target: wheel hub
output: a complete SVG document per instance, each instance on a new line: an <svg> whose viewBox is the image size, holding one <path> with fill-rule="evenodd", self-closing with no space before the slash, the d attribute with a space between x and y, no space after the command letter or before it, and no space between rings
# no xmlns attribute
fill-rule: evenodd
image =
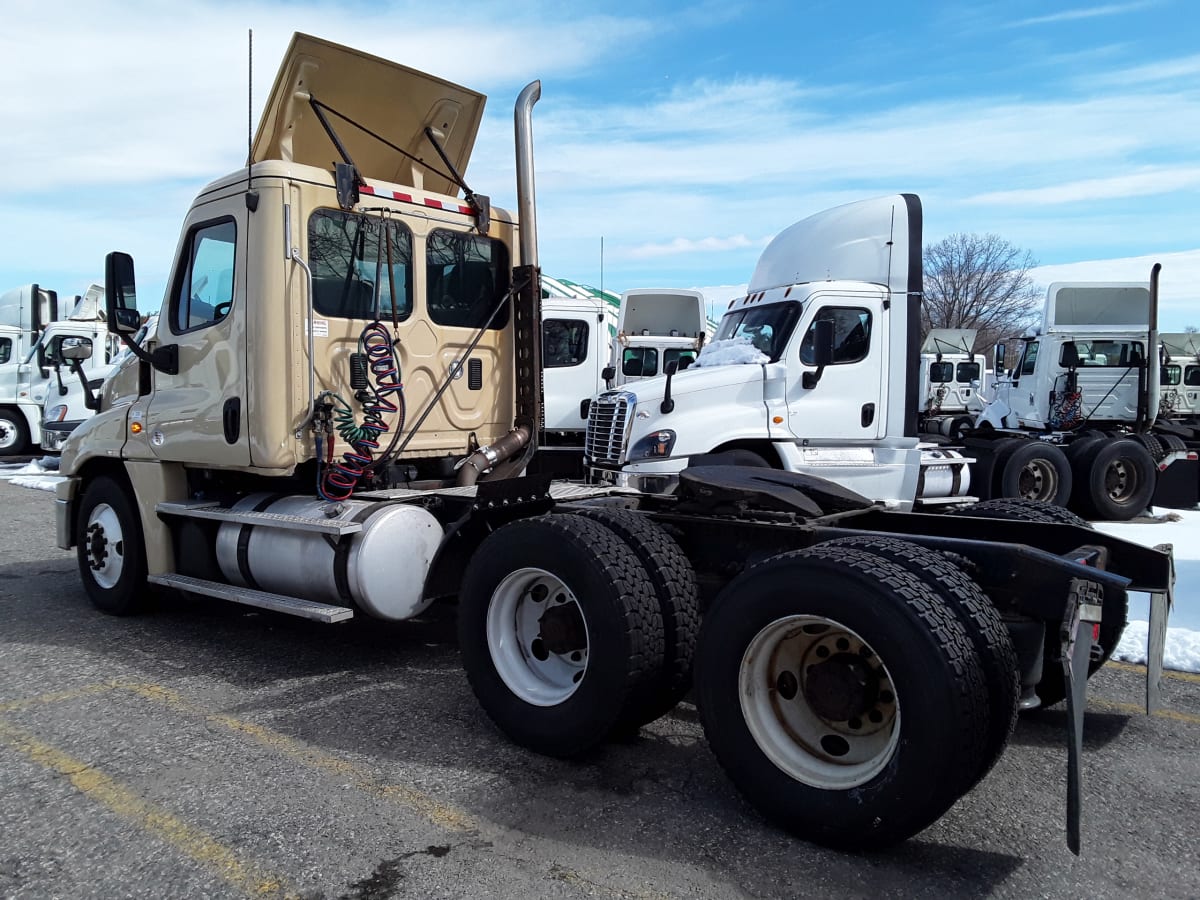
<svg viewBox="0 0 1200 900"><path fill-rule="evenodd" d="M814 712L822 718L830 721L843 722L862 716L876 704L879 693L879 683L875 672L861 657L846 653L839 653L807 669L804 683L805 695Z"/></svg>
<svg viewBox="0 0 1200 900"><path fill-rule="evenodd" d="M103 527L97 522L90 525L88 529L88 551L90 566L94 571L102 568L108 556L108 542Z"/></svg>
<svg viewBox="0 0 1200 900"><path fill-rule="evenodd" d="M560 604L549 608L539 619L541 644L547 652L561 655L586 648L587 644L586 627L577 604Z"/></svg>

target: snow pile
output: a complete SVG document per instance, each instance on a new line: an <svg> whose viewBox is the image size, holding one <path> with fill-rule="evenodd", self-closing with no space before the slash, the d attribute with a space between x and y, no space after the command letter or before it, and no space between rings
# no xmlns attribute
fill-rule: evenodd
<svg viewBox="0 0 1200 900"><path fill-rule="evenodd" d="M13 485L53 492L58 482L65 479L61 476L56 475L40 461L36 460L24 465L12 465L0 467L0 479L7 480Z"/></svg>
<svg viewBox="0 0 1200 900"><path fill-rule="evenodd" d="M1176 569L1175 603L1169 615L1164 660L1165 668L1189 672L1200 672L1200 510L1168 510L1155 508L1151 511L1157 520L1114 523L1106 522L1093 523L1097 529L1111 535L1150 547L1165 543L1173 544ZM1147 656L1149 605L1148 595L1130 592L1129 623L1114 653L1114 659L1137 663L1145 663Z"/></svg>
<svg viewBox="0 0 1200 900"><path fill-rule="evenodd" d="M1164 668L1188 672L1200 672L1200 631L1195 631L1184 628L1167 627L1164 657ZM1145 664L1147 659L1147 652L1149 624L1145 621L1131 621L1126 628L1113 655L1114 659L1132 663Z"/></svg>
<svg viewBox="0 0 1200 900"><path fill-rule="evenodd" d="M758 349L748 338L739 337L711 342L703 347L696 361L693 365L697 367L730 365L761 364L769 362L769 357Z"/></svg>

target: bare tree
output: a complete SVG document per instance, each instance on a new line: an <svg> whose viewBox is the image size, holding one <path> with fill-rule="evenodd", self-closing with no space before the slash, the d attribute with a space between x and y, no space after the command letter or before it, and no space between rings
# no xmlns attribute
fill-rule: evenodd
<svg viewBox="0 0 1200 900"><path fill-rule="evenodd" d="M1192 334L1200 332L1200 328L1194 325L1189 325L1184 327L1184 332L1187 333Z"/></svg>
<svg viewBox="0 0 1200 900"><path fill-rule="evenodd" d="M924 278L923 334L934 328L977 328L976 350L985 354L998 342L1021 334L1035 321L1044 296L1028 273L1037 264L1030 253L1015 246L997 235L956 233L925 247L923 260Z"/></svg>

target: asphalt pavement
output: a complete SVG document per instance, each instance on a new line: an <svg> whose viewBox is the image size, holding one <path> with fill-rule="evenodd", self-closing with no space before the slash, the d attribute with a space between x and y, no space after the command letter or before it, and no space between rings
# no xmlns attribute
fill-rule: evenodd
<svg viewBox="0 0 1200 900"><path fill-rule="evenodd" d="M1152 718L1139 714L1141 669L1109 666L1092 679L1085 742L1085 815L1082 857L1073 857L1065 843L1065 712L1054 708L1023 718L1008 750L990 775L934 826L894 849L865 855L834 852L796 840L765 823L739 796L707 748L694 709L686 703L636 736L571 762L543 758L508 743L480 710L459 667L452 606L437 607L420 621L389 626L365 620L327 626L204 599L170 597L145 616L118 620L93 610L80 586L74 555L54 547L52 493L0 485L0 898L108 898L279 897L378 899L396 897L644 898L827 897L1200 897L1200 759L1200 676L1167 678L1168 708Z"/></svg>

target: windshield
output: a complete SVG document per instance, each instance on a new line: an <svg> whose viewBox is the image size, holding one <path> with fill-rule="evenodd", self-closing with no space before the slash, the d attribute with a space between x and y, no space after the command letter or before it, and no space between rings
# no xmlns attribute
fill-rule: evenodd
<svg viewBox="0 0 1200 900"><path fill-rule="evenodd" d="M769 357L772 362L778 360L782 355L790 337L790 333L799 316L800 303L777 303L763 306L748 307L728 312L721 321L713 341L741 338L749 339L756 348Z"/></svg>

